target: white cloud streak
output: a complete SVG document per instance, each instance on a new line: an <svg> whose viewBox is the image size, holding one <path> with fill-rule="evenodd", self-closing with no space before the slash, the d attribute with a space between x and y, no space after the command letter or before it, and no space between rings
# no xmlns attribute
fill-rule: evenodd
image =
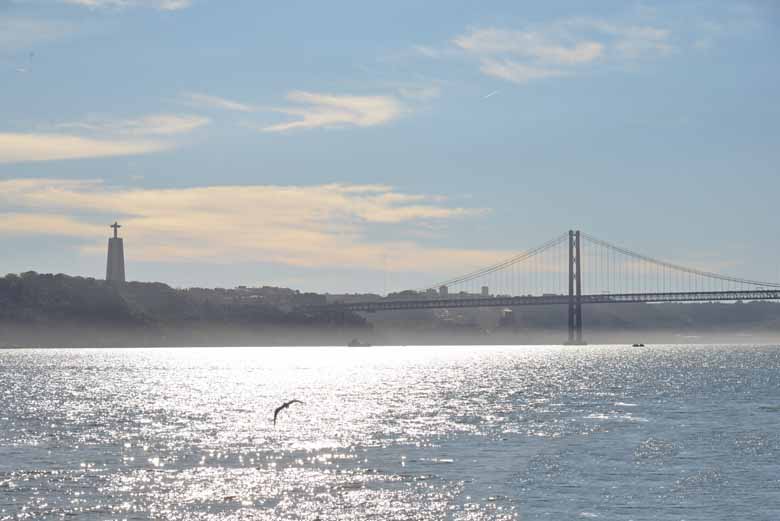
<svg viewBox="0 0 780 521"><path fill-rule="evenodd" d="M145 7L168 11L174 11L189 8L192 4L192 0L61 0L65 3L82 6L94 9L102 9L109 8L120 9L134 7Z"/></svg>
<svg viewBox="0 0 780 521"><path fill-rule="evenodd" d="M167 144L151 141L102 140L69 135L50 134L0 133L0 164L5 163L31 162L108 157L146 154L161 151L171 147Z"/></svg>
<svg viewBox="0 0 780 521"><path fill-rule="evenodd" d="M584 67L600 61L615 60L635 60L651 55L667 54L673 51L669 30L650 26L612 23L601 20L579 18L555 22L529 30L512 30L497 28L476 28L453 39L452 43L468 55L476 57L484 74L520 84L535 80L576 75Z"/></svg>
<svg viewBox="0 0 780 521"><path fill-rule="evenodd" d="M402 97L413 100L420 101L427 101L438 98L441 94L441 88L435 85L433 86L405 86L399 87L398 92Z"/></svg>
<svg viewBox="0 0 780 521"><path fill-rule="evenodd" d="M158 114L127 120L99 120L91 119L81 122L60 124L55 127L59 130L67 129L69 133L0 133L0 163L13 163L98 158L148 154L171 149L177 146L174 137L189 133L208 124L209 120L203 117L190 115Z"/></svg>
<svg viewBox="0 0 780 521"><path fill-rule="evenodd" d="M567 22L568 26L574 29L590 29L601 33L611 38L612 49L624 59L636 60L646 56L670 54L675 49L670 42L671 32L667 29L648 26L612 23L599 20L585 19L574 19Z"/></svg>
<svg viewBox="0 0 780 521"><path fill-rule="evenodd" d="M482 72L489 76L495 77L519 84L524 84L530 81L539 79L565 76L570 74L564 71L531 66L526 64L510 60L497 61L488 59L483 61L480 68Z"/></svg>
<svg viewBox="0 0 780 521"><path fill-rule="evenodd" d="M326 94L301 91L294 91L287 94L287 99L296 105L272 108L273 111L297 117L295 120L263 127L262 130L268 132L284 132L296 130L355 126L360 127L367 127L385 124L398 118L405 112L405 106L397 99L390 96L361 96Z"/></svg>
<svg viewBox="0 0 780 521"><path fill-rule="evenodd" d="M120 219L128 242L127 252L130 259L163 262L195 261L220 263L243 262L272 262L305 267L357 267L369 269L384 265L393 270L425 272L446 264L449 269L470 269L495 262L507 256L507 252L477 251L426 246L412 240L380 242L376 240L375 226L417 227L482 214L483 210L447 206L444 198L402 193L386 186L337 184L306 186L253 185L247 186L219 186L173 189L128 189L107 186L99 181L48 179L13 179L0 182L0 207L13 207L14 211L0 214L0 235L60 235L82 239L88 243L87 251L103 252L106 226L102 221L107 213Z"/></svg>
<svg viewBox="0 0 780 521"><path fill-rule="evenodd" d="M190 93L182 93L181 98L184 102L194 106L205 108L216 109L249 113L257 111L257 107L220 97L199 93Z"/></svg>
<svg viewBox="0 0 780 521"><path fill-rule="evenodd" d="M434 59L438 59L443 55L442 51L433 47L428 46L424 45L415 45L411 48L417 53L428 58Z"/></svg>
<svg viewBox="0 0 780 521"><path fill-rule="evenodd" d="M593 41L582 41L568 47L555 42L551 42L549 37L539 32L527 31L511 31L492 28L474 30L470 33L455 38L454 43L466 51L481 55L513 54L537 59L543 62L565 64L569 65L574 64L591 62L602 55L604 47L601 43Z"/></svg>
<svg viewBox="0 0 780 521"><path fill-rule="evenodd" d="M200 116L190 115L161 114L157 115L148 116L139 120L131 120L127 125L123 131L133 134L140 135L174 135L188 133L205 126L210 123L210 119Z"/></svg>
<svg viewBox="0 0 780 521"><path fill-rule="evenodd" d="M190 92L181 94L180 98L184 103L202 108L245 113L266 112L275 112L295 117L292 121L257 126L246 122L243 125L266 132L278 133L321 128L370 127L388 123L400 117L408 108L396 97L385 95L365 96L293 91L287 94L286 98L291 104L283 106L260 107L217 96ZM416 101L424 101L439 97L440 89L436 86L403 86L398 88L398 94L404 98Z"/></svg>
<svg viewBox="0 0 780 521"><path fill-rule="evenodd" d="M56 128L71 129L77 129L85 131L133 136L167 136L188 133L211 123L209 119L201 116L193 115L165 114L155 114L136 119L120 120L102 120L93 118L80 122L59 124Z"/></svg>

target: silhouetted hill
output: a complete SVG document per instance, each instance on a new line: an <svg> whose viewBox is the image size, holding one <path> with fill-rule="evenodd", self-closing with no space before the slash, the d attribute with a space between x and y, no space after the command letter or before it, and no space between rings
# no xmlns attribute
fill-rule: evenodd
<svg viewBox="0 0 780 521"><path fill-rule="evenodd" d="M27 272L20 275L10 274L0 279L0 320L5 322L34 323L53 321L82 321L130 324L140 324L144 322L143 314L138 310L134 310L131 306L121 295L115 286L91 278L73 277L61 274L53 275Z"/></svg>
<svg viewBox="0 0 780 521"><path fill-rule="evenodd" d="M300 313L291 302L310 302L312 295L277 288L224 290L179 290L161 283L134 282L119 284L88 278L27 272L20 275L10 274L0 279L0 345L86 346L101 345L263 345L268 344L345 342L355 333L366 329L365 321L357 315L348 314L337 318ZM267 294L273 298L263 298Z"/></svg>

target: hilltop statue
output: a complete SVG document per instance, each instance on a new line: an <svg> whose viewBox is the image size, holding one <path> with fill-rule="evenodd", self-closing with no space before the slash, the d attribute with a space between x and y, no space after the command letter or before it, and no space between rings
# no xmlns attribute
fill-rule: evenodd
<svg viewBox="0 0 780 521"><path fill-rule="evenodd" d="M109 226L113 229L113 237L109 237L108 248L106 281L124 283L125 281L125 269L123 247L123 239L118 236L118 229L122 226L116 222Z"/></svg>

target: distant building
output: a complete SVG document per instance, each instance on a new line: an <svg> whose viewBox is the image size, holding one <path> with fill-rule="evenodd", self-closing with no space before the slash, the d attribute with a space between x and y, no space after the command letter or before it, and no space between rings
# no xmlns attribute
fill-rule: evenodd
<svg viewBox="0 0 780 521"><path fill-rule="evenodd" d="M440 296L447 296L448 294L448 288L446 285L442 285L441 287L440 285L439 292Z"/></svg>
<svg viewBox="0 0 780 521"><path fill-rule="evenodd" d="M123 239L118 237L118 230L121 226L116 222L109 227L113 228L114 236L109 238L108 247L106 281L125 283L125 269L123 247Z"/></svg>
<svg viewBox="0 0 780 521"><path fill-rule="evenodd" d="M481 296L486 297L490 296L489 295L489 287L487 286L482 286L481 289Z"/></svg>

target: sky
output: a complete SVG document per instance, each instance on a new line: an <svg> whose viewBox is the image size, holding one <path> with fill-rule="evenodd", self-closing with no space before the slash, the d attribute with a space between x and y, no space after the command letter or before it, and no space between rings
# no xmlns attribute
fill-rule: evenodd
<svg viewBox="0 0 780 521"><path fill-rule="evenodd" d="M109 223L122 223L128 280L161 281L177 287L281 286L319 292L384 292L426 286L504 259L574 228L650 256L692 267L765 281L780 281L779 213L780 171L780 4L772 0L714 1L391 1L278 2L209 0L0 0L0 273L36 271L103 278Z"/></svg>

